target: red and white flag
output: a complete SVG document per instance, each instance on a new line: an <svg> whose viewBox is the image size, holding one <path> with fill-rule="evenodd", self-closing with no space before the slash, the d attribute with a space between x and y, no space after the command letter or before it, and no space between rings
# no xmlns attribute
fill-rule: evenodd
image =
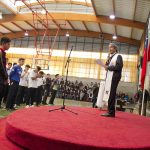
<svg viewBox="0 0 150 150"><path fill-rule="evenodd" d="M144 47L144 52L142 66L141 81L142 90L143 89L147 89L147 87L145 87L145 82L146 76L149 76L150 74L150 20L149 18L149 23L147 31L146 30L146 35ZM146 83L147 85L147 82Z"/></svg>

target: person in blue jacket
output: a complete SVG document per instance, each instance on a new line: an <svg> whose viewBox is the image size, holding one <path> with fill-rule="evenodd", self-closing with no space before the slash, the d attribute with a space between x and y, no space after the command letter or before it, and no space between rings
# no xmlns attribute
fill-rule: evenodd
<svg viewBox="0 0 150 150"><path fill-rule="evenodd" d="M14 106L15 100L19 85L21 73L22 73L22 69L21 66L23 66L25 61L25 59L23 58L19 58L18 64L13 66L12 70L11 68L10 77L10 86L8 95L7 99L6 108L8 110L15 110Z"/></svg>

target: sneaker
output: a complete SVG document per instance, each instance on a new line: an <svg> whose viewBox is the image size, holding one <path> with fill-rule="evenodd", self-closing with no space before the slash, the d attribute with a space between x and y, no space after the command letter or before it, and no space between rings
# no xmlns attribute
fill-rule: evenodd
<svg viewBox="0 0 150 150"><path fill-rule="evenodd" d="M115 114L104 113L106 114L102 114L101 116L106 117L115 117Z"/></svg>
<svg viewBox="0 0 150 150"><path fill-rule="evenodd" d="M25 108L29 108L31 106L28 105L27 104Z"/></svg>

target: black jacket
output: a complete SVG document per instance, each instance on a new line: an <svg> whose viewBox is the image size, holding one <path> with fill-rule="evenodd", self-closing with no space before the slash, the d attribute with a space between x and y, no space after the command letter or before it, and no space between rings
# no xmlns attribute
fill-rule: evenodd
<svg viewBox="0 0 150 150"><path fill-rule="evenodd" d="M2 50L0 48L0 80L2 81L3 80L7 80L8 78L7 72L6 69L6 53Z"/></svg>
<svg viewBox="0 0 150 150"><path fill-rule="evenodd" d="M116 80L120 80L122 75L123 61L121 54L120 56L119 54L116 61L116 65L114 66L109 66L110 62L114 55L108 59L110 60L106 62L106 65L108 65L108 69L109 71L113 71L114 73L113 74L113 78L111 79Z"/></svg>

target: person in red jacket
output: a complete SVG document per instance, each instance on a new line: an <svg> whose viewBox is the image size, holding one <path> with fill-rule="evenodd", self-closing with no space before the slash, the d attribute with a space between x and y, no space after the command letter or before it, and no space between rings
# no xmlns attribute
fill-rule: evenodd
<svg viewBox="0 0 150 150"><path fill-rule="evenodd" d="M2 37L0 41L0 96L3 96L4 91L4 87L6 87L3 85L7 84L8 76L6 68L6 52L4 52L10 48L10 44L11 40L7 37ZM1 101L0 103L0 108L1 106Z"/></svg>

